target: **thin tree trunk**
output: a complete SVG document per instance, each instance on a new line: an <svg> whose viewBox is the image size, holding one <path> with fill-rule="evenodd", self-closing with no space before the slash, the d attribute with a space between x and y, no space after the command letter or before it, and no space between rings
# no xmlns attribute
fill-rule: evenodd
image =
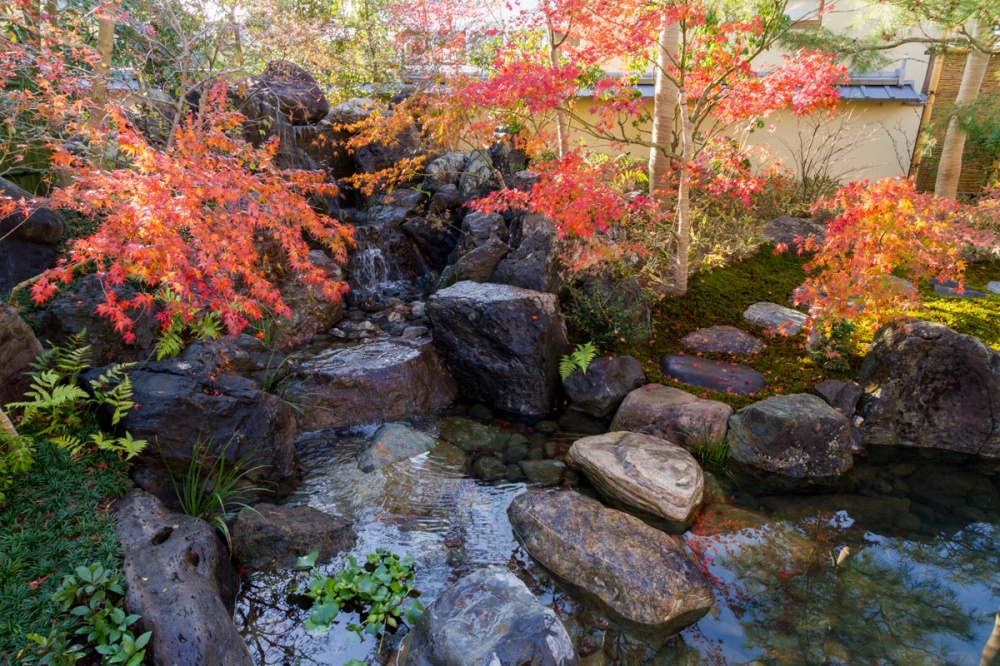
<svg viewBox="0 0 1000 666"><path fill-rule="evenodd" d="M996 616L994 628L983 650L981 659L980 666L1000 666L1000 611Z"/></svg>
<svg viewBox="0 0 1000 666"><path fill-rule="evenodd" d="M107 102L107 92L114 45L114 32L115 26L113 14L113 6L111 2L105 0L98 9L99 27L97 49L100 59L96 69L96 76L91 97L94 107L93 124L100 124L104 117L104 107Z"/></svg>
<svg viewBox="0 0 1000 666"><path fill-rule="evenodd" d="M558 154L560 158L566 155L569 151L568 119L568 115L561 105L556 108L555 115L557 130ZM556 43L556 36L550 22L547 27L549 47L549 55L550 65L553 69L557 68L559 64L558 53L558 46Z"/></svg>
<svg viewBox="0 0 1000 666"><path fill-rule="evenodd" d="M949 123L944 140L935 186L935 195L939 197L956 198L961 174L963 155L967 132L961 128L957 118L953 116ZM989 63L990 55L970 47L967 56L961 84L955 102L956 106L973 101L978 97ZM992 26L982 24L972 32L985 41L988 31L993 30Z"/></svg>
<svg viewBox="0 0 1000 666"><path fill-rule="evenodd" d="M693 132L691 122L687 114L685 91L680 90L678 94L678 104L681 127L681 169L676 208L676 233L677 247L675 261L674 289L680 295L686 294L688 282L690 233L691 222L690 203L690 183L691 175L690 164L693 154Z"/></svg>
<svg viewBox="0 0 1000 666"><path fill-rule="evenodd" d="M667 77L665 72L672 63L671 57L676 58L679 45L679 25L675 22L663 25L659 38L659 48L655 80L653 120L651 142L665 148L651 147L648 168L650 196L654 201L664 202L669 181L670 158L664 149L672 145L675 122L675 112L678 106L678 89L674 82Z"/></svg>
<svg viewBox="0 0 1000 666"><path fill-rule="evenodd" d="M0 408L0 428L6 432L13 437L18 437L18 434L12 423L2 408Z"/></svg>

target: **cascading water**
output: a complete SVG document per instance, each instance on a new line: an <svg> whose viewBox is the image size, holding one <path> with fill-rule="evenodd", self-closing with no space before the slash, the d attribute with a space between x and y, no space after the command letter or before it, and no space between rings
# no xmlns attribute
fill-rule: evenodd
<svg viewBox="0 0 1000 666"><path fill-rule="evenodd" d="M356 254L352 262L352 276L358 291L368 295L380 294L384 288L394 286L390 278L390 265L381 248L371 247L360 251Z"/></svg>

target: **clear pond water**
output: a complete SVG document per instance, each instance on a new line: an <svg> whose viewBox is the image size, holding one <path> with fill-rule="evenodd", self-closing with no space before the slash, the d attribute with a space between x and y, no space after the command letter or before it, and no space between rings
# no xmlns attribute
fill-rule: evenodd
<svg viewBox="0 0 1000 666"><path fill-rule="evenodd" d="M554 608L576 642L582 664L821 664L978 665L1000 603L1000 464L924 452L878 450L858 460L844 491L829 495L770 495L752 492L752 484L737 485L725 474L716 486L727 502L709 504L684 539L702 561L714 584L717 606L699 622L675 636L633 636L600 611L580 601L529 558L512 533L505 511L512 498L528 489L523 483L487 484L469 476L463 451L444 442L430 452L364 475L356 466L356 455L368 432L307 434L299 443L305 481L285 503L304 504L352 519L359 538L351 554L361 557L379 546L416 559L416 583L426 604L465 573L486 565L503 565L521 577L543 603ZM374 663L392 663L401 634L361 640L345 626L356 619L343 613L327 637L311 637L300 628L308 613L290 594L296 574L286 570L248 575L235 612L237 622L258 664L343 664L353 659ZM321 568L332 574L344 563L337 559ZM435 435L434 419L416 425Z"/></svg>

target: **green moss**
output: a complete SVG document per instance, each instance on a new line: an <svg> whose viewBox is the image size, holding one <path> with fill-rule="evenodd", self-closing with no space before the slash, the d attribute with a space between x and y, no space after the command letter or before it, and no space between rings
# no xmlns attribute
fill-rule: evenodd
<svg viewBox="0 0 1000 666"><path fill-rule="evenodd" d="M15 654L26 645L25 633L32 632L46 635L59 608L48 598L75 566L97 562L109 568L119 568L121 561L121 549L114 528L113 516L110 512L111 500L122 495L131 484L125 466L114 455L98 454L76 457L42 439L38 444L34 467L7 495L7 502L0 507L0 663L16 663Z"/></svg>
<svg viewBox="0 0 1000 666"><path fill-rule="evenodd" d="M1000 295L992 295L987 298L972 299L938 296L929 285L925 284L920 286L926 310L918 316L925 319L942 323L961 333L974 335L995 349L1000 349ZM968 267L965 277L965 287L985 291L985 285L991 281L1000 281L1000 258L994 260L972 264Z"/></svg>
<svg viewBox="0 0 1000 666"><path fill-rule="evenodd" d="M654 305L654 336L650 342L624 344L615 349L616 353L633 355L641 361L650 381L678 386L697 395L727 403L737 409L773 395L804 392L809 394L816 384L826 379L856 379L861 355L846 358L846 368L825 367L810 358L805 348L805 334L788 338L768 336L766 331L743 320L742 313L751 303L766 301L786 305L791 292L805 280L804 259L791 254L773 254L773 248L765 245L757 255L718 269L692 276L687 296L667 296ZM742 362L767 375L768 386L755 396L741 396L715 392L667 379L659 369L660 359L667 354L693 354L679 340L696 329L715 325L730 325L745 330L765 342L765 350L750 357L733 357L723 354L698 354L707 359ZM920 288L927 308L917 316L943 323L959 332L974 335L995 348L1000 348L1000 295L982 299L970 299L936 296L929 285L923 284ZM972 264L966 272L966 287L983 290L987 282L1000 279L1000 259Z"/></svg>

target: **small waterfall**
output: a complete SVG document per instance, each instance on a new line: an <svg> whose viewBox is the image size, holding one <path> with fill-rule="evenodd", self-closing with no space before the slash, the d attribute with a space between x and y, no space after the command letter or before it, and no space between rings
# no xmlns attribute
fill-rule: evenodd
<svg viewBox="0 0 1000 666"><path fill-rule="evenodd" d="M385 256L381 248L377 247L370 247L359 251L355 254L352 264L352 275L357 291L366 295L379 295L386 289L395 286L390 278L391 270L389 261Z"/></svg>

